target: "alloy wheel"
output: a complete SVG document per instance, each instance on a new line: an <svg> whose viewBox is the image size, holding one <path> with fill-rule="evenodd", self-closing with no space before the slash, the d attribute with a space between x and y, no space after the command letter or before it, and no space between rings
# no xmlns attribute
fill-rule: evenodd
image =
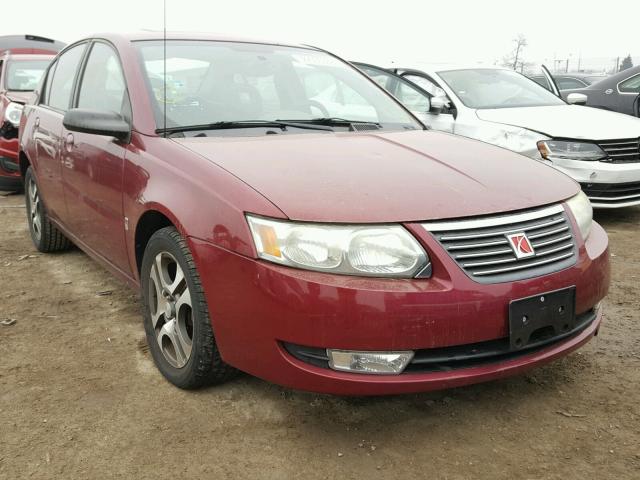
<svg viewBox="0 0 640 480"><path fill-rule="evenodd" d="M40 199L37 184L32 176L29 180L28 188L29 200L29 216L34 234L37 240L41 239L42 231L42 215Z"/></svg>
<svg viewBox="0 0 640 480"><path fill-rule="evenodd" d="M193 321L191 296L184 272L174 257L169 252L160 252L155 257L150 271L149 294L149 303L152 325L156 336L156 340L164 357L171 366L179 369L184 367L190 359L193 340Z"/></svg>

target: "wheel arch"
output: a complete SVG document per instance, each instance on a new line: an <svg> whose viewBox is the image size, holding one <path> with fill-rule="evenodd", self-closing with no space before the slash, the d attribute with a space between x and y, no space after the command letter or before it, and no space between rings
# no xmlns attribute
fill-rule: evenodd
<svg viewBox="0 0 640 480"><path fill-rule="evenodd" d="M149 205L147 209L141 214L136 223L134 235L134 246L135 260L138 274L140 273L145 250L148 243L152 235L157 231L163 228L173 226L184 236L184 230L173 214L161 205Z"/></svg>
<svg viewBox="0 0 640 480"><path fill-rule="evenodd" d="M21 175L22 179L24 180L26 173L27 169L31 166L31 162L30 160L24 151L25 150L20 150L19 153L18 162Z"/></svg>

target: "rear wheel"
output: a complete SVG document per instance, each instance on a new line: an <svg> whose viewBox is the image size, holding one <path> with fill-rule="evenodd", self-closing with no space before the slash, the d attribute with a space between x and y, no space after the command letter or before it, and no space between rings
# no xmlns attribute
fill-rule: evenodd
<svg viewBox="0 0 640 480"><path fill-rule="evenodd" d="M33 243L38 250L45 253L66 250L70 248L72 244L57 228L49 219L32 170L32 167L28 167L25 176L25 197L27 214L30 233Z"/></svg>
<svg viewBox="0 0 640 480"><path fill-rule="evenodd" d="M149 241L145 250L141 271L142 295L144 310L144 324L148 343L157 367L169 381L180 388L191 389L224 382L235 374L236 370L223 362L217 348L201 283L191 254L185 241L174 227L166 227L156 232Z"/></svg>

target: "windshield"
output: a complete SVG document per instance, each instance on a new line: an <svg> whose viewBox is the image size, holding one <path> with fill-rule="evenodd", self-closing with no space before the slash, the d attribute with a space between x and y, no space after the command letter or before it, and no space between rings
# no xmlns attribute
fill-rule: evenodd
<svg viewBox="0 0 640 480"><path fill-rule="evenodd" d="M442 71L437 73L445 81L464 105L471 108L484 109L542 106L567 105L560 99L534 81L514 71L499 69L468 69L464 70Z"/></svg>
<svg viewBox="0 0 640 480"><path fill-rule="evenodd" d="M164 128L165 88L166 92L166 128L175 128L224 122L261 121L307 121L338 118L351 121L376 123L383 129L412 129L423 128L402 107L356 69L328 54L310 49L260 44L208 41L168 41L166 48L166 88L163 81L164 75L163 46L161 41L136 41L155 107L156 123L159 129ZM301 129L299 133L314 131Z"/></svg>
<svg viewBox="0 0 640 480"><path fill-rule="evenodd" d="M7 70L7 74L6 85L8 90L13 91L32 91L36 89L44 73L51 60L12 60L8 63Z"/></svg>

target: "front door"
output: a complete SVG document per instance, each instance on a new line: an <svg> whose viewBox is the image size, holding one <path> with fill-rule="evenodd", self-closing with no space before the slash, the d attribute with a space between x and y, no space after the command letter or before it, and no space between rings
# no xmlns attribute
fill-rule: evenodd
<svg viewBox="0 0 640 480"><path fill-rule="evenodd" d="M423 121L436 130L443 131L451 133L455 133L456 120L455 113L455 106L444 90L432 79L423 74L409 71L401 74L402 78L408 80L433 96L431 97L441 102L445 106L441 110L435 111L432 110L425 113Z"/></svg>
<svg viewBox="0 0 640 480"><path fill-rule="evenodd" d="M125 145L114 137L68 131L62 128L62 174L69 220L72 229L86 245L124 272L129 272L129 264L126 250L122 198ZM111 46L102 42L93 42L78 85L75 104L77 108L99 111L115 111L130 120L130 105L119 58Z"/></svg>

